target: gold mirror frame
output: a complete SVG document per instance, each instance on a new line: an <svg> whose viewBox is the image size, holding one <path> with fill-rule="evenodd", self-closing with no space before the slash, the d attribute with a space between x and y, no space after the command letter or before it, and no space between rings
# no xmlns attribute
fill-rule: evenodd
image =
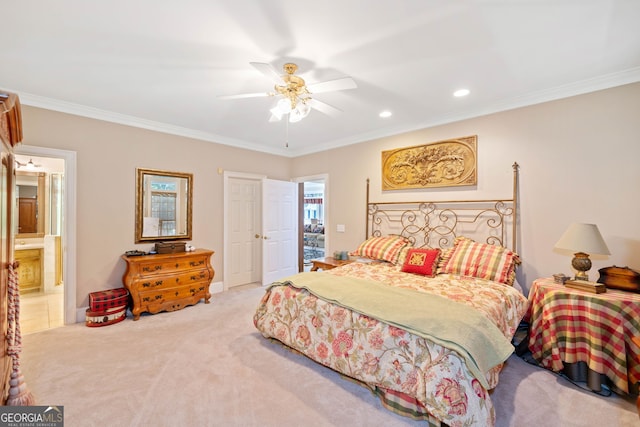
<svg viewBox="0 0 640 427"><path fill-rule="evenodd" d="M136 189L136 211L135 234L135 243L156 242L163 241L188 240L192 240L192 212L193 190L193 175L188 173L172 172L160 170L137 168ZM183 191L186 196L186 215L185 219L186 223L186 232L181 234L169 235L143 236L144 220L144 206L148 204L150 200L145 200L145 177L157 176L181 179L186 179L186 189Z"/></svg>

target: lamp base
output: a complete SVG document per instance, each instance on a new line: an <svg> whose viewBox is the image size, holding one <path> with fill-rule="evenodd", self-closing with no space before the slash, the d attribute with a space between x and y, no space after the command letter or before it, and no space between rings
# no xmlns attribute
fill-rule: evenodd
<svg viewBox="0 0 640 427"><path fill-rule="evenodd" d="M592 266L592 264L588 254L582 252L574 253L574 257L572 261L572 266L576 271L575 279L578 280L589 281L587 271L589 271Z"/></svg>

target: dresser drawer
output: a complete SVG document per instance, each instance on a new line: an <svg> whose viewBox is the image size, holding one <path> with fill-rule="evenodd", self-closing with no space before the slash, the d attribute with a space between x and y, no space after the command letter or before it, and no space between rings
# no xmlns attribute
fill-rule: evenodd
<svg viewBox="0 0 640 427"><path fill-rule="evenodd" d="M174 273L182 271L186 271L204 267L208 264L205 256L199 256L201 257L187 258L182 257L174 259L152 260L140 262L137 267L139 275L161 274Z"/></svg>
<svg viewBox="0 0 640 427"><path fill-rule="evenodd" d="M204 282L197 282L189 285L146 291L141 291L139 294L140 303L144 306L145 305L161 304L167 301L172 301L195 297L199 295L203 299L208 283Z"/></svg>
<svg viewBox="0 0 640 427"><path fill-rule="evenodd" d="M143 277L133 282L135 287L136 287L142 292L147 290L165 288L179 286L201 281L209 280L211 279L209 270L205 269L189 271L178 274L160 275L151 277Z"/></svg>

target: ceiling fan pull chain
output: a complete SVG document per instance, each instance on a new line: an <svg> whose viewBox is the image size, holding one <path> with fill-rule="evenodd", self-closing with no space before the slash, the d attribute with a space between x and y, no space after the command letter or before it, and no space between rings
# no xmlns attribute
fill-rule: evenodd
<svg viewBox="0 0 640 427"><path fill-rule="evenodd" d="M286 132L285 144L285 148L288 148L289 146L289 120L285 120Z"/></svg>

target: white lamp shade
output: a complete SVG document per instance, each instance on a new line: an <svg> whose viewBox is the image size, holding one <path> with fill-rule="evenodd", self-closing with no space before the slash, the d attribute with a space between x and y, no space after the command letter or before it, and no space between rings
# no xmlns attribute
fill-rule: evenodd
<svg viewBox="0 0 640 427"><path fill-rule="evenodd" d="M280 113L286 114L290 113L292 109L291 100L290 100L286 98L282 98L284 99L280 99L277 103L277 108L282 112Z"/></svg>
<svg viewBox="0 0 640 427"><path fill-rule="evenodd" d="M275 107L270 110L270 111L272 115L270 119L270 121L278 121L282 119L283 115L283 113L277 108L279 107Z"/></svg>
<svg viewBox="0 0 640 427"><path fill-rule="evenodd" d="M609 250L596 224L572 223L555 245L556 249L570 250L574 252L583 252L589 254L610 255Z"/></svg>
<svg viewBox="0 0 640 427"><path fill-rule="evenodd" d="M297 122L303 119L304 118L308 115L310 111L310 107L306 105L307 104L301 102L297 105L295 109L290 112L290 122Z"/></svg>

